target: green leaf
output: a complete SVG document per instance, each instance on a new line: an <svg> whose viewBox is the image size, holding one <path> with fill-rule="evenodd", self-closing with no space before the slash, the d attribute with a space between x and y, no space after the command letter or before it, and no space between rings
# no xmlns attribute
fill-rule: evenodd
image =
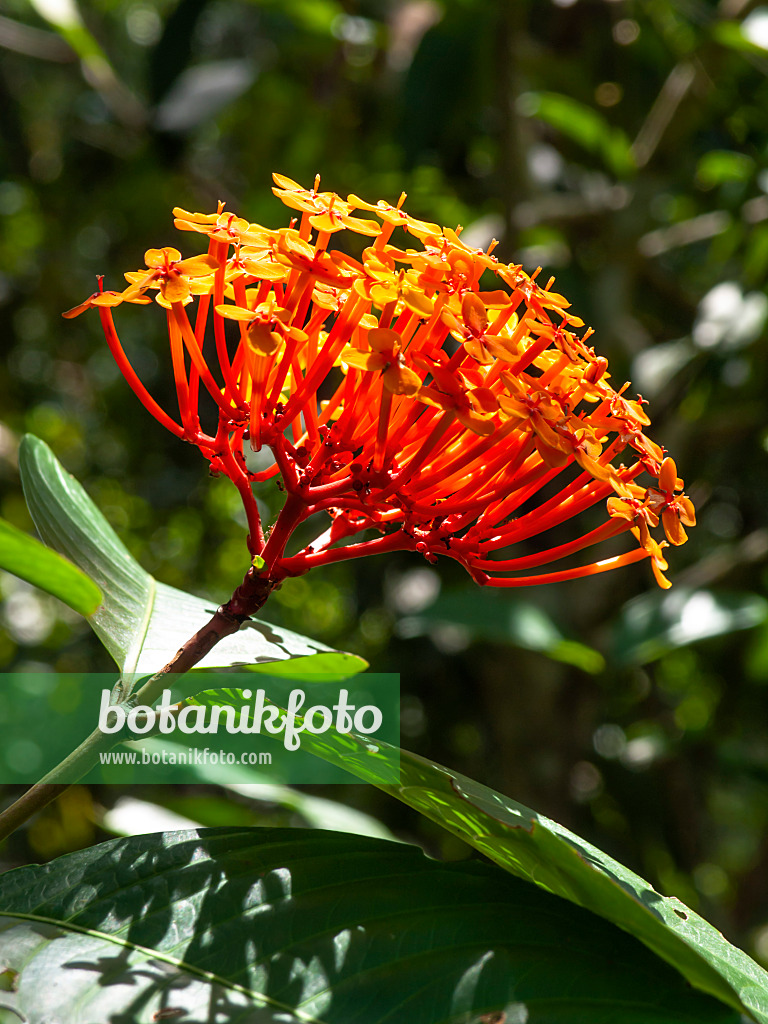
<svg viewBox="0 0 768 1024"><path fill-rule="evenodd" d="M629 139L622 129L611 126L599 112L566 95L552 92L530 92L520 96L519 107L523 115L536 117L544 121L589 152L599 156L610 170L618 176L625 176L631 173L635 166Z"/></svg>
<svg viewBox="0 0 768 1024"><path fill-rule="evenodd" d="M511 799L458 774L408 752L401 751L401 786L381 787L462 838L506 870L594 912L625 929L682 973L692 985L747 1013L747 1007L758 1021L768 1022L768 974L740 950L728 943L718 931L675 898L663 897L650 884L613 859L563 827Z"/></svg>
<svg viewBox="0 0 768 1024"><path fill-rule="evenodd" d="M88 63L109 67L107 56L83 21L77 6L74 0L52 3L48 0L30 0L31 5L39 16L56 29L82 60Z"/></svg>
<svg viewBox="0 0 768 1024"><path fill-rule="evenodd" d="M621 664L642 664L654 660L670 650L688 645L701 640L757 626L768 619L768 601L756 594L698 590L677 587L667 592L644 594L631 601L623 608L614 632L614 658Z"/></svg>
<svg viewBox="0 0 768 1024"><path fill-rule="evenodd" d="M87 617L95 612L102 599L101 591L84 573L69 561L6 521L0 518L0 568L34 585L61 600L74 610Z"/></svg>
<svg viewBox="0 0 768 1024"><path fill-rule="evenodd" d="M371 758L391 756L392 748L382 741L329 731L321 735L302 734L302 748L375 785L461 838L510 873L596 913L633 935L675 968L694 986L768 1024L768 974L742 951L733 946L707 922L675 898L664 897L641 877L555 822L485 786L405 750L399 750L400 785L388 785L376 780Z"/></svg>
<svg viewBox="0 0 768 1024"><path fill-rule="evenodd" d="M757 24L754 20L750 24L746 18L742 24L737 21L716 21L711 28L711 34L713 39L720 44L736 51L764 57L766 52L766 47L764 43L765 36L756 31ZM763 20L766 15L762 14Z"/></svg>
<svg viewBox="0 0 768 1024"><path fill-rule="evenodd" d="M431 605L417 615L403 620L402 628L409 635L419 635L427 632L436 625L448 623L466 628L472 639L511 644L524 649L540 652L553 659L577 666L587 672L596 673L604 669L605 663L601 653L580 642L565 638L558 627L544 610L529 602L507 598L499 593L490 593L475 587L470 591L466 588L441 593Z"/></svg>
<svg viewBox="0 0 768 1024"><path fill-rule="evenodd" d="M76 479L66 472L45 443L36 437L25 435L19 449L19 465L25 497L36 526L44 541L80 567L101 589L105 601L90 618L91 625L126 677L152 674L166 664L184 642L211 618L218 604L159 583L133 558ZM300 664L308 672L312 670L311 659L320 654L323 660L318 670L351 675L367 666L363 660L337 651L284 629L259 620L251 620L237 633L222 640L198 665L199 669L268 664L289 659L301 659Z"/></svg>
<svg viewBox="0 0 768 1024"><path fill-rule="evenodd" d="M697 182L704 188L709 189L728 182L735 181L743 182L749 180L755 168L755 161L746 154L734 151L720 150L712 150L703 155L697 164L696 175Z"/></svg>
<svg viewBox="0 0 768 1024"><path fill-rule="evenodd" d="M142 1024L163 1019L274 1024L479 1024L488 1020L537 1024L739 1024L737 1014L691 988L633 939L598 918L481 862L445 864L429 860L417 848L363 837L294 829L226 828L150 835L109 842L46 864L7 872L0 882L0 961L14 979L1 1003L33 1023L62 1019L75 1023L124 1020Z"/></svg>
<svg viewBox="0 0 768 1024"><path fill-rule="evenodd" d="M375 785L464 840L507 871L591 911L626 930L682 973L691 984L768 1024L768 974L704 920L678 900L660 895L650 884L606 854L553 821L487 787L406 750L397 750L400 772L399 785L384 784L376 774L376 758L391 761L396 750L384 741L330 730L321 734L302 733L301 748ZM244 705L243 695L237 690L216 690L196 695L192 702Z"/></svg>

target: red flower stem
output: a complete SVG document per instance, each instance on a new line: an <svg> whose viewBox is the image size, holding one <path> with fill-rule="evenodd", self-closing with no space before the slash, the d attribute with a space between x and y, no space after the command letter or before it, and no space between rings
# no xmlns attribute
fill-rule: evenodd
<svg viewBox="0 0 768 1024"><path fill-rule="evenodd" d="M561 353L558 359L555 360L548 370L543 373L540 377L536 379L536 384L537 388L547 388L551 381L559 374L562 369L570 363L570 359L565 353Z"/></svg>
<svg viewBox="0 0 768 1024"><path fill-rule="evenodd" d="M418 454L429 431L439 422L444 412L443 407L436 408L414 402L421 415L409 431L397 431L394 426L390 428L390 442L387 449L387 462L392 465L396 465L399 470L408 465L409 461ZM456 424L450 428L448 438L443 440L443 444L446 449L450 441L456 437ZM459 432L464 428L458 427ZM419 410L418 405L423 407Z"/></svg>
<svg viewBox="0 0 768 1024"><path fill-rule="evenodd" d="M242 466L235 456L231 446L231 440L227 435L225 443L219 453L222 464L227 475L236 486L241 497L246 514L249 530L248 542L251 555L260 555L264 548L265 541L257 503L253 493L246 469ZM242 439L242 429L234 433L239 443Z"/></svg>
<svg viewBox="0 0 768 1024"><path fill-rule="evenodd" d="M322 231L324 232L319 232L315 246L316 254L326 249L331 236L332 232L328 231Z"/></svg>
<svg viewBox="0 0 768 1024"><path fill-rule="evenodd" d="M613 518L576 539L541 552L513 559L499 560L472 556L471 550L466 551L467 561L474 567L489 571L503 571L529 569L553 562L627 531L632 528L632 523L627 520ZM464 550L460 540L453 545L459 552Z"/></svg>
<svg viewBox="0 0 768 1024"><path fill-rule="evenodd" d="M583 493L558 503L556 512L544 507L536 509L516 520L506 529L493 538L493 547L505 547L513 543L518 543L540 534L578 515L602 499L607 497L613 492L609 483L596 482L583 489Z"/></svg>
<svg viewBox="0 0 768 1024"><path fill-rule="evenodd" d="M305 431L309 445L313 447L320 442L317 407L315 400L310 399L305 405L303 411L303 416ZM293 369L294 379L301 379L300 369L296 358Z"/></svg>
<svg viewBox="0 0 768 1024"><path fill-rule="evenodd" d="M520 438L512 438L509 443L508 459L499 458L498 451L494 457L492 448L487 454L487 460L484 464L480 459L476 459L455 474L446 473L442 488L439 478L420 488L424 497L428 500L448 491L458 503L468 500L481 489L488 487L494 480L498 499L499 492L509 495L518 488L519 470L529 456L532 450L529 438L524 435Z"/></svg>
<svg viewBox="0 0 768 1024"><path fill-rule="evenodd" d="M324 484L305 487L302 492L306 500L314 510L317 503L322 502L332 502L329 507L333 507L332 501L339 498L351 491L351 481L347 472L341 478Z"/></svg>
<svg viewBox="0 0 768 1024"><path fill-rule="evenodd" d="M492 479L487 479L460 503L452 500L447 511L452 516L463 517L455 529L459 529L476 519L481 511L488 508L498 490L493 484ZM432 504L425 504L415 501L412 507L415 512L426 515L435 513L436 507ZM475 525L472 529L474 537L477 527ZM514 486L511 482L510 489Z"/></svg>
<svg viewBox="0 0 768 1024"><path fill-rule="evenodd" d="M437 486L444 491L457 478L459 473L462 473L461 480L469 473L478 470L485 476L491 476L499 466L505 465L509 466L511 451L500 452L496 458L485 462L475 468L472 464L476 462L517 427L515 421L509 420L492 435L482 438L478 436L477 441L473 443L453 461L438 467L430 474L423 474L419 482L420 490L423 495ZM521 438L520 447L524 447L524 438ZM452 495L456 497L456 490Z"/></svg>
<svg viewBox="0 0 768 1024"><path fill-rule="evenodd" d="M311 394L303 405L301 409L293 419L291 427L293 442L294 446L298 446L304 434L302 427L302 416L306 425L309 412L313 407L316 414L316 396ZM292 392L297 389L304 378L297 358L294 350L291 361L291 373L293 381Z"/></svg>
<svg viewBox="0 0 768 1024"><path fill-rule="evenodd" d="M549 529L578 514L598 501L609 496L613 490L610 483L594 479L585 471L562 493L555 496L539 508L519 518L502 533L505 544L522 541L545 529ZM642 467L638 464L622 479L631 479L642 471ZM578 489L573 486L582 482Z"/></svg>
<svg viewBox="0 0 768 1024"><path fill-rule="evenodd" d="M384 248L394 230L395 224L385 220L382 224L380 231L373 244L373 248L379 250Z"/></svg>
<svg viewBox="0 0 768 1024"><path fill-rule="evenodd" d="M349 373L336 390L331 398L327 401L318 418L318 424L323 425L327 423L344 399L345 391L345 385L349 377ZM349 406L345 401L345 407L349 409Z"/></svg>
<svg viewBox="0 0 768 1024"><path fill-rule="evenodd" d="M202 352L207 322L211 301L210 293L199 296L195 325L195 335ZM190 403L190 409L194 417L195 426L199 429L199 375L197 369L193 364L190 369L189 387Z"/></svg>
<svg viewBox="0 0 768 1024"><path fill-rule="evenodd" d="M285 503L263 549L262 556L266 564L261 571L261 575L266 578L275 578L274 571L278 560L282 559L286 544L294 530L307 514L307 506L300 496L289 493ZM284 576L285 572L280 572L279 577Z"/></svg>
<svg viewBox="0 0 768 1024"><path fill-rule="evenodd" d="M300 487L294 461L288 457L285 451L285 446L286 442L284 437L278 436L273 444L270 445L285 486L289 494L295 495L299 495L300 491Z"/></svg>
<svg viewBox="0 0 768 1024"><path fill-rule="evenodd" d="M182 302L174 302L172 305L173 313L179 326L184 341L193 363L197 366L201 379L209 393L225 414L231 416L240 412L235 396L231 391L227 390L227 398L216 383L206 363L190 325Z"/></svg>
<svg viewBox="0 0 768 1024"><path fill-rule="evenodd" d="M292 321L293 325L305 331L309 335L309 329L308 318L311 323L310 308L313 300L314 282L309 278L301 294L300 301L298 305Z"/></svg>
<svg viewBox="0 0 768 1024"><path fill-rule="evenodd" d="M373 467L374 472L378 472L382 469L386 442L392 403L392 393L382 383L378 425L375 444Z"/></svg>
<svg viewBox="0 0 768 1024"><path fill-rule="evenodd" d="M232 372L235 378L238 382L238 393L243 395L244 399L243 406L247 405L246 397L248 392L247 385L247 376L244 372L243 368L246 362L246 355L249 350L249 346L244 337L243 325L240 323L241 333L241 337L234 355L232 362ZM214 314L214 320L223 319Z"/></svg>
<svg viewBox="0 0 768 1024"><path fill-rule="evenodd" d="M412 427L416 424L419 419L429 415L429 407L418 402L414 402L408 404L404 403L396 410L392 422L392 435L397 435L401 440L400 448L403 448L402 442L408 435ZM391 457L393 453L389 452L387 456Z"/></svg>
<svg viewBox="0 0 768 1024"><path fill-rule="evenodd" d="M347 546L306 554L302 552L295 556L281 560L281 566L289 576L298 575L312 568L345 560L376 554L401 550L415 550L416 539L399 530L385 536Z"/></svg>
<svg viewBox="0 0 768 1024"><path fill-rule="evenodd" d="M282 307L292 313L291 323L299 327L304 319L314 286L311 274L307 271L300 271L295 278L292 272L289 282L293 282L291 286L287 291L287 296ZM304 306L303 313L299 313L299 306Z"/></svg>
<svg viewBox="0 0 768 1024"><path fill-rule="evenodd" d="M150 395L138 377L127 358L117 335L110 307L97 307L108 346L121 372L137 397L151 415L164 427L180 438L184 438L185 434L184 428L175 422L157 403Z"/></svg>
<svg viewBox="0 0 768 1024"><path fill-rule="evenodd" d="M510 302L508 305L504 306L494 321L489 326L485 333L489 335L498 336L515 311L523 296L519 296L517 302Z"/></svg>
<svg viewBox="0 0 768 1024"><path fill-rule="evenodd" d="M270 357L260 355L251 349L250 345L246 342L244 346L245 367L252 384L252 389L250 397L250 405L249 422L251 446L254 450L259 450L262 444L261 431L262 409L265 389L270 367Z"/></svg>
<svg viewBox="0 0 768 1024"><path fill-rule="evenodd" d="M533 442L522 465L520 475L515 482L515 491L489 505L488 510L478 518L477 528L492 529L502 520L510 516L531 497L558 475L564 467L552 469L542 462Z"/></svg>
<svg viewBox="0 0 768 1024"><path fill-rule="evenodd" d="M413 336L404 350L412 360L415 355L423 355L432 356L441 350L449 331L448 327L442 323L432 326L432 320L427 324L423 325ZM415 366L410 367L421 376L423 380L426 376L426 371L420 370Z"/></svg>
<svg viewBox="0 0 768 1024"><path fill-rule="evenodd" d="M571 580L602 573L622 566L631 564L648 557L648 552L642 548L636 548L626 553L576 568L534 576L511 578L501 578L491 577L485 580L485 585L497 587L511 588L540 585Z"/></svg>
<svg viewBox="0 0 768 1024"><path fill-rule="evenodd" d="M321 512L331 512L338 509L366 517L369 521L372 511L378 512L375 522L367 521L365 525L350 530L345 536L352 535L372 526L378 527L391 521L397 522L397 515L390 516L378 509L372 508L357 492L350 489L346 492L317 501L312 500L307 506L308 516Z"/></svg>
<svg viewBox="0 0 768 1024"><path fill-rule="evenodd" d="M280 397L296 346L296 343L289 338L285 345L281 359L277 369L269 395L264 405L263 413L266 418L271 414Z"/></svg>
<svg viewBox="0 0 768 1024"><path fill-rule="evenodd" d="M195 432L195 425L190 415L190 398L184 358L184 347L180 331L171 310L166 311L173 372L180 414L186 437Z"/></svg>
<svg viewBox="0 0 768 1024"><path fill-rule="evenodd" d="M442 415L423 444L417 455L410 460L401 472L395 475L387 486L377 496L382 499L404 485L425 463L441 440L446 431L452 426L456 415L453 410L447 410Z"/></svg>
<svg viewBox="0 0 768 1024"><path fill-rule="evenodd" d="M245 403L232 369L227 348L225 327L223 318L214 311L213 317L216 354L222 373L225 385L225 391L233 405L242 409ZM214 279L214 307L223 304L226 267L226 259L228 248L227 243L219 243L219 250L216 255L221 261Z"/></svg>
<svg viewBox="0 0 768 1024"><path fill-rule="evenodd" d="M542 460L535 442L536 434L530 433L524 452L524 456L516 466L514 487L501 498L497 498L478 519L478 526L487 529L495 529L501 521L510 517L523 505L561 474L569 465L552 467ZM558 492L546 505L546 509L558 507L563 499L583 486L583 477L579 476L569 484L563 485L563 493Z"/></svg>
<svg viewBox="0 0 768 1024"><path fill-rule="evenodd" d="M596 480L587 473L580 473L579 476L563 487L561 491L538 508L519 517L508 528L505 536L510 536L516 541L523 541L533 536L529 530L533 527L537 533L544 527L548 529L562 521L563 510L567 509L566 518L588 508L601 498L609 496L611 489L610 484L602 480ZM554 478L562 470L553 468L546 473L546 478L537 483L537 490Z"/></svg>
<svg viewBox="0 0 768 1024"><path fill-rule="evenodd" d="M306 479L311 479L322 467L332 453L332 446L320 445L314 453L304 472Z"/></svg>
<svg viewBox="0 0 768 1024"><path fill-rule="evenodd" d="M394 316L397 304L397 299L393 299L385 304L382 310L379 322L380 327L391 328L392 320Z"/></svg>
<svg viewBox="0 0 768 1024"><path fill-rule="evenodd" d="M346 377L333 397L332 402L338 397L343 401L343 410L337 421L336 430L343 436L356 432L355 448L362 447L364 451L362 457L364 463L372 457L371 446L371 439L368 434L372 433L374 421L374 410L376 406L376 392L381 390L380 376L374 371L359 370L350 366ZM323 417L327 422L326 415L330 410L325 409Z"/></svg>
<svg viewBox="0 0 768 1024"><path fill-rule="evenodd" d="M304 379L303 383L289 399L284 412L285 421L290 422L305 403L309 395L315 392L340 353L350 333L350 323L355 317L364 300L355 293L351 292L312 368Z"/></svg>
<svg viewBox="0 0 768 1024"><path fill-rule="evenodd" d="M238 307L248 309L248 301L244 276L240 275L234 278L231 282L235 299L235 303Z"/></svg>
<svg viewBox="0 0 768 1024"><path fill-rule="evenodd" d="M326 424L339 406L343 403L343 410L337 422L346 421L360 410L365 407L364 397L370 385L371 379L371 374L349 366L346 375L324 407L318 419L318 424Z"/></svg>
<svg viewBox="0 0 768 1024"><path fill-rule="evenodd" d="M276 463L274 464L267 469L257 472L249 473L249 478L252 483L259 483L267 481L280 474L280 470Z"/></svg>
<svg viewBox="0 0 768 1024"><path fill-rule="evenodd" d="M531 344L520 358L507 370L511 376L516 376L523 372L538 356L548 348L551 343L551 338L545 331L536 341ZM529 308L513 333L511 341L514 343L519 340L526 328L532 310Z"/></svg>

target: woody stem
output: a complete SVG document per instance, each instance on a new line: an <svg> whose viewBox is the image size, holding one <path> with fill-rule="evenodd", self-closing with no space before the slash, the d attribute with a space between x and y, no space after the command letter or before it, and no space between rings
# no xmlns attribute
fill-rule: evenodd
<svg viewBox="0 0 768 1024"><path fill-rule="evenodd" d="M212 618L185 643L162 669L148 680L130 699L132 705L152 706L168 685L168 675L177 676L188 672L221 640L237 631L244 622L263 606L277 582L260 576L251 568L228 602L217 609ZM5 839L30 818L48 805L99 762L99 755L120 740L114 736L105 734L98 728L61 762L10 806L0 813L0 841Z"/></svg>

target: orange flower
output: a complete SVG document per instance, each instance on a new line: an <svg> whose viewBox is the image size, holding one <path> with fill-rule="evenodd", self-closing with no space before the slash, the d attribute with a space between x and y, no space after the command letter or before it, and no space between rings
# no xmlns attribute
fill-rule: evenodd
<svg viewBox="0 0 768 1024"><path fill-rule="evenodd" d="M150 288L159 288L163 299L168 303L187 300L193 290L202 292L206 289L193 288L197 278L210 278L218 267L218 262L209 255L204 255L182 260L180 252L171 246L161 249L150 249L145 252L145 262L149 272L141 271L134 273L130 272L125 275L130 285L122 294L123 299L130 301L141 295Z"/></svg>
<svg viewBox="0 0 768 1024"><path fill-rule="evenodd" d="M349 346L342 351L342 359L350 366L367 371L382 371L381 381L384 388L395 395L414 395L421 386L421 380L417 374L406 366L400 354L402 340L396 332L381 328L372 328L367 333L367 341L371 348L371 352L364 352Z"/></svg>
<svg viewBox="0 0 768 1024"><path fill-rule="evenodd" d="M197 446L214 469L230 476L242 495L250 527L249 546L260 579L274 583L318 565L388 550L415 550L431 561L442 555L457 559L479 583L511 588L585 576L648 557L660 586L667 586L664 547L650 532L662 525L669 544L683 544L696 516L673 461L644 433L650 422L641 402L612 387L606 361L587 344L591 331L568 308L566 299L521 270L464 244L459 233L411 217L403 210L404 194L395 206L320 191L319 177L310 190L276 174L274 194L299 216L286 227L272 231L219 209L210 215L173 210L177 228L208 241L208 251L184 260L174 247L147 250L146 270L126 275L130 285L121 293L100 290L65 316L97 307L111 351L142 403L165 427ZM145 390L119 341L111 311L124 301L145 304L152 288L165 311L180 419L173 419ZM264 536L253 491L258 482L280 474L288 498L268 537ZM573 564L578 553L622 533L634 535L638 546L620 555ZM608 512L567 542L547 543L548 532L601 504ZM332 523L302 550L286 553L290 538L299 522L326 514ZM328 245L346 230L373 239L358 260ZM272 451L273 465L257 474L246 468L245 445ZM204 428L197 408L201 383L217 404L217 421ZM496 278L496 290L479 289L490 273ZM354 216L357 210L370 211L377 221Z"/></svg>

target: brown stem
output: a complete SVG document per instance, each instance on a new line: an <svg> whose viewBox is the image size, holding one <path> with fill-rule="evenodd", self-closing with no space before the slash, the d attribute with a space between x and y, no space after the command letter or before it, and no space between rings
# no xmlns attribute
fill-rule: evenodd
<svg viewBox="0 0 768 1024"><path fill-rule="evenodd" d="M150 707L160 695L167 682L167 674L181 675L190 670L222 639L236 632L244 622L263 606L277 581L261 577L251 568L228 602L217 609L210 621L187 640L170 661L132 696L132 701ZM0 841L6 838L31 817L57 798L74 780L83 776L98 762L99 753L115 743L115 737L106 735L97 729L49 773L0 814ZM71 779L66 784L56 781L63 777Z"/></svg>
<svg viewBox="0 0 768 1024"><path fill-rule="evenodd" d="M0 835L5 838L17 829L26 821L58 797L62 792L68 788L68 784L44 784L40 782L31 787L23 795L4 811L0 815Z"/></svg>

